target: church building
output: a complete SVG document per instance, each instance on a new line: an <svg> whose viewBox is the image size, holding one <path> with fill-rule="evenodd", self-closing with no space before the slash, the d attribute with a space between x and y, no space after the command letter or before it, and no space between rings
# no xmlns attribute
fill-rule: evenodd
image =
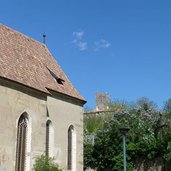
<svg viewBox="0 0 171 171"><path fill-rule="evenodd" d="M54 161L65 171L83 171L83 106L86 101L78 92L74 87L49 51L46 45L1 24L0 25L0 171L31 171L33 167L36 157L45 154L51 157L54 157Z"/></svg>

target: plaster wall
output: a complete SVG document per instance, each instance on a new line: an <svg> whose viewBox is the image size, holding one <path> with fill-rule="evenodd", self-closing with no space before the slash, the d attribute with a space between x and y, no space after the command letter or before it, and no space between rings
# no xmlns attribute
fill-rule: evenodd
<svg viewBox="0 0 171 171"><path fill-rule="evenodd" d="M6 171L15 171L16 146L17 134L17 130L18 120L22 113L26 112L29 116L29 121L31 125L31 152L26 155L30 156L31 160L31 165L33 164L33 160L32 160L37 154L41 154L44 152L45 146L45 124L44 124L46 120L46 101L41 99L36 98L32 96L10 88L0 85L0 140L0 167L6 169Z"/></svg>
<svg viewBox="0 0 171 171"><path fill-rule="evenodd" d="M54 127L54 154L53 154L57 162L64 170L67 170L67 165L68 145L68 130L71 125L73 125L76 136L76 160L73 164L76 162L76 169L73 169L73 171L77 170L78 171L82 171L83 169L83 108L80 106L68 101L68 102L63 99L60 99L49 97L47 99L47 104L49 115L49 119L52 120L52 123Z"/></svg>
<svg viewBox="0 0 171 171"><path fill-rule="evenodd" d="M67 170L67 158L68 136L68 129L70 125L73 125L76 133L76 170L72 170L83 171L83 110L82 105L73 103L73 100L68 100L61 96L59 99L58 96L54 97L47 96L44 94L40 94L26 87L22 86L18 86L10 82L5 82L0 80L0 145L0 171L15 171L16 148L17 132L17 128L18 120L22 113L26 112L29 116L29 120L31 128L31 137L29 137L31 140L31 145L30 143L31 151L26 155L30 157L30 171L32 167L36 156L45 153L46 137L46 122L49 118L52 122L54 133L54 147L52 151L56 162L65 170Z"/></svg>

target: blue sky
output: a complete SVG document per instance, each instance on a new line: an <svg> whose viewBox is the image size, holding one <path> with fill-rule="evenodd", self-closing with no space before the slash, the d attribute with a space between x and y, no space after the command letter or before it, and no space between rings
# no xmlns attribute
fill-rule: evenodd
<svg viewBox="0 0 171 171"><path fill-rule="evenodd" d="M71 81L78 90L88 101L86 105L91 108L95 108L95 92L109 92L111 99L122 99L128 101L134 101L139 98L145 96L157 103L159 107L162 107L164 101L171 97L171 18L171 1L167 0L162 1L156 0L64 0L28 0L1 0L0 11L0 22L39 41L42 41L42 34L45 32L47 36L46 43L49 49Z"/></svg>

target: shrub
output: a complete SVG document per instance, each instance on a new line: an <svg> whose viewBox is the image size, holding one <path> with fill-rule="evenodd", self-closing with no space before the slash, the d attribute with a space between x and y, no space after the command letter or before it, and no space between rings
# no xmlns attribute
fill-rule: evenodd
<svg viewBox="0 0 171 171"><path fill-rule="evenodd" d="M35 163L33 167L33 170L36 171L62 171L61 168L60 170L58 166L55 162L54 164L54 159L45 155L40 155L42 156L38 156L35 161Z"/></svg>

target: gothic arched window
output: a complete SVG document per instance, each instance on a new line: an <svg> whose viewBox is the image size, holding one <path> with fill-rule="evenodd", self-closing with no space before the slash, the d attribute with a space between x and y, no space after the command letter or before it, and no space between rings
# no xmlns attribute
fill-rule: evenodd
<svg viewBox="0 0 171 171"><path fill-rule="evenodd" d="M52 125L52 123L49 119L46 123L46 155L50 157L53 157L53 153L54 139L54 131Z"/></svg>
<svg viewBox="0 0 171 171"><path fill-rule="evenodd" d="M16 165L15 170L18 171L25 171L26 165L26 158L27 146L28 130L28 121L27 114L25 113L21 115L18 121L17 135L17 139L16 156Z"/></svg>
<svg viewBox="0 0 171 171"><path fill-rule="evenodd" d="M74 171L76 168L76 136L75 131L73 126L71 125L68 130L68 170L72 170Z"/></svg>

